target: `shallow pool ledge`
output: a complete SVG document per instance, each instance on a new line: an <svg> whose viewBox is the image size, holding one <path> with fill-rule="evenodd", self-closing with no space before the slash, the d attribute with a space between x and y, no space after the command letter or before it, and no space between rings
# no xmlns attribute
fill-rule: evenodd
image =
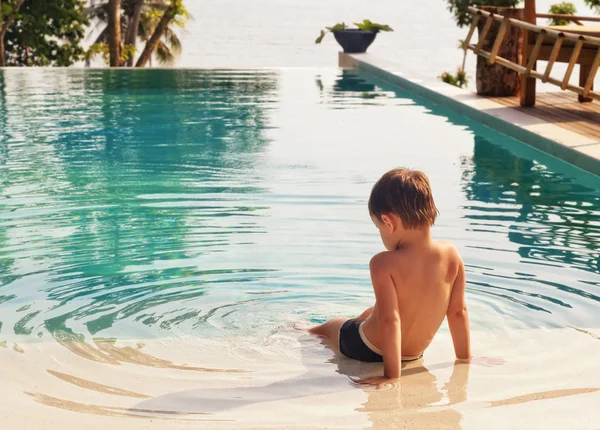
<svg viewBox="0 0 600 430"><path fill-rule="evenodd" d="M339 52L339 66L343 68L359 69L408 90L416 95L426 98L480 123L525 143L582 169L600 176L600 142L589 137L565 129L554 124L497 103L488 98L481 97L469 91L452 86L433 78L420 76L402 66L371 54L347 54Z"/></svg>

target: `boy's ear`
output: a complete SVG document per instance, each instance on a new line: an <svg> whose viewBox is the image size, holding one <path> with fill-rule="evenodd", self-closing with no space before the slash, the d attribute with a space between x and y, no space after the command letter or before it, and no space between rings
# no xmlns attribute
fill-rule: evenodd
<svg viewBox="0 0 600 430"><path fill-rule="evenodd" d="M383 224L389 229L393 232L395 230L395 226L393 222L392 217L386 214L382 214L381 217Z"/></svg>

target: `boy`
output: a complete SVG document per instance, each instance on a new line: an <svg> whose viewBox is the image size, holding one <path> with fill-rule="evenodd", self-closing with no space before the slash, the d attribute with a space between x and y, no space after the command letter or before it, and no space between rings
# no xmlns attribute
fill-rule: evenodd
<svg viewBox="0 0 600 430"><path fill-rule="evenodd" d="M309 330L312 334L320 336L347 357L362 361L384 363L384 376L361 379L359 383L376 385L381 388L398 380L401 374L401 362L419 359L434 337L446 315L457 359L467 361L471 359L469 324L465 296L465 269L459 253L450 242L433 242L430 231L438 214L432 195L428 179L424 173L407 169L395 169L386 173L373 187L368 205L371 217L380 234L387 251L375 255L370 262L370 271L376 301L374 306L368 309L355 319L336 318Z"/></svg>

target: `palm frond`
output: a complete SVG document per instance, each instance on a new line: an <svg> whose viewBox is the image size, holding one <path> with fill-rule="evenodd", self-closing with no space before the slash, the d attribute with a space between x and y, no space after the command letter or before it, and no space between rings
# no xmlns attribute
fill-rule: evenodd
<svg viewBox="0 0 600 430"><path fill-rule="evenodd" d="M182 53L182 43L177 33L174 29L178 27L183 27L190 17L189 12L185 11L172 20L155 52L156 60L161 64L171 64ZM150 39L162 17L171 4L171 0L145 0L143 6L137 33L139 41L146 42ZM95 44L108 43L108 30L107 26L108 16L108 0L89 0L88 5L85 10L85 14L93 23L88 36L90 38L102 29L98 36L93 36ZM139 0L122 0L122 12L121 26L123 35L128 34L128 26L131 25L134 9Z"/></svg>
<svg viewBox="0 0 600 430"><path fill-rule="evenodd" d="M164 42L160 41L155 51L155 55L160 65L172 65L175 58L173 54L169 48Z"/></svg>
<svg viewBox="0 0 600 430"><path fill-rule="evenodd" d="M151 37L153 29L152 28L147 20L141 18L138 31L138 36L142 41L146 41Z"/></svg>
<svg viewBox="0 0 600 430"><path fill-rule="evenodd" d="M177 57L181 52L182 48L182 43L175 31L171 30L173 29L168 28L165 33L165 42L170 48Z"/></svg>

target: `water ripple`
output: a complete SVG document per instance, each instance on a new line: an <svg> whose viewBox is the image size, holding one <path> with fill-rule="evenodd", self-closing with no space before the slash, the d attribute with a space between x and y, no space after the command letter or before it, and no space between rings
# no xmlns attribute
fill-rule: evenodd
<svg viewBox="0 0 600 430"><path fill-rule="evenodd" d="M423 168L430 175L441 216L434 234L456 241L468 266L468 292L474 327L487 328L498 315L508 325L514 322L531 326L593 326L599 323L597 308L600 300L600 184L576 171L412 95L350 71L150 71L130 74L125 71L0 71L0 342L52 339L65 344L80 340L193 336L202 337L268 333L289 317L320 321L336 315L352 316L373 302L367 261L382 248L365 206L371 185L383 171L401 164Z"/></svg>

